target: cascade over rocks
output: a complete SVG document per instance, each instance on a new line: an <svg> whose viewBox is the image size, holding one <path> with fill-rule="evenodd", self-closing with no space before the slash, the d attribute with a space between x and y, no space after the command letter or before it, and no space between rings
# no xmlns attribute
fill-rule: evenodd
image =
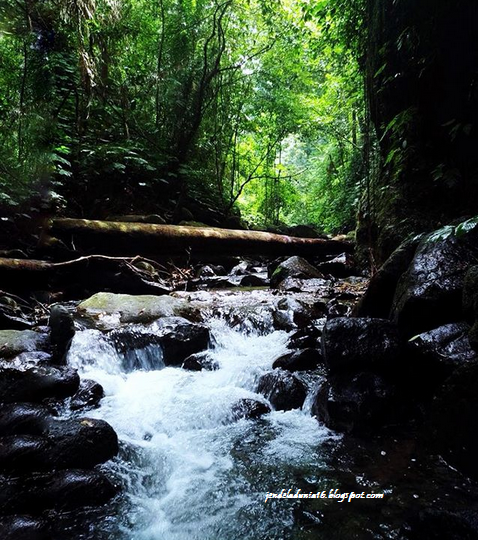
<svg viewBox="0 0 478 540"><path fill-rule="evenodd" d="M70 403L70 408L73 410L77 410L89 408L95 408L99 406L101 399L105 396L103 387L95 381L87 379L82 379L78 390L72 397Z"/></svg>
<svg viewBox="0 0 478 540"><path fill-rule="evenodd" d="M219 367L218 363L211 357L210 351L205 351L201 352L192 354L185 359L181 367L186 370L195 371L210 370L208 371L217 370Z"/></svg>

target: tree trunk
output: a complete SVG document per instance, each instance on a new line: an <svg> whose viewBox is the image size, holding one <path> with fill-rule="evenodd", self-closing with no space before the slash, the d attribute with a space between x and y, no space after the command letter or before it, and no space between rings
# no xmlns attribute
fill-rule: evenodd
<svg viewBox="0 0 478 540"><path fill-rule="evenodd" d="M211 257L237 255L260 255L265 256L298 255L313 257L332 255L353 251L353 244L346 241L319 239L299 238L264 232L168 225L161 225L137 223L124 223L75 219L54 219L51 223L50 234L60 240L75 252L83 254L99 253L107 255L130 256L140 255L154 259L163 259L167 257L188 255L196 259Z"/></svg>

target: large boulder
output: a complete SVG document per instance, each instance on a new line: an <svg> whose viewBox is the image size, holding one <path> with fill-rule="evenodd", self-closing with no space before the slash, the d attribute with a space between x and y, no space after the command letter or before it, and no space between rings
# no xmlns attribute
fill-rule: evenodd
<svg viewBox="0 0 478 540"><path fill-rule="evenodd" d="M465 276L463 294L463 309L466 317L472 325L469 334L469 341L472 348L478 352L478 266L472 266L467 272Z"/></svg>
<svg viewBox="0 0 478 540"><path fill-rule="evenodd" d="M279 264L275 269L271 277L270 282L271 287L275 288L287 278L298 278L302 279L319 278L323 277L321 273L313 266L304 259L298 256L294 256L287 259Z"/></svg>
<svg viewBox="0 0 478 540"><path fill-rule="evenodd" d="M307 390L303 382L293 374L280 369L276 369L263 375L258 382L257 392L265 396L276 410L281 410L283 411L301 408L305 400L307 394Z"/></svg>
<svg viewBox="0 0 478 540"><path fill-rule="evenodd" d="M416 358L414 364L415 372L422 373L422 384L434 389L435 385L442 382L458 368L471 363L478 362L478 355L470 346L468 335L469 326L466 322L445 325L414 337L409 343L409 348Z"/></svg>
<svg viewBox="0 0 478 540"><path fill-rule="evenodd" d="M22 474L26 472L73 468L91 468L110 459L118 453L118 441L116 433L110 425L101 420L84 418L80 419L62 420L50 419L44 432L39 435L25 435L21 434L5 436L0 438L0 470Z"/></svg>
<svg viewBox="0 0 478 540"><path fill-rule="evenodd" d="M193 319L197 317L197 313L187 300L165 295L160 296L146 295L132 295L101 292L94 295L78 305L77 310L81 318L101 329L108 329L116 327L118 323L122 324L135 323L145 324L164 317L179 316Z"/></svg>
<svg viewBox="0 0 478 540"><path fill-rule="evenodd" d="M399 280L396 291L391 312L391 316L405 335L410 337L445 324L459 321L462 317L462 294L466 270L474 263L478 254L476 248L464 238L457 238L454 234L444 238L437 237L436 233L422 239L408 269Z"/></svg>
<svg viewBox="0 0 478 540"><path fill-rule="evenodd" d="M0 512L4 514L21 513L36 515L46 510L70 510L86 506L98 506L104 504L117 494L118 490L105 475L98 471L72 470L63 470L42 474L17 478L0 478ZM0 527L5 527L8 522L2 520ZM27 537L36 540L37 536ZM17 528L21 525L17 521ZM22 537L11 537L16 539Z"/></svg>
<svg viewBox="0 0 478 540"><path fill-rule="evenodd" d="M379 373L386 373L395 370L403 352L403 345L396 325L388 320L363 318L336 318L328 321L323 330L322 339L322 352L326 365L332 374L345 375L349 373L358 373L362 371L371 371Z"/></svg>
<svg viewBox="0 0 478 540"><path fill-rule="evenodd" d="M435 447L448 462L466 474L478 480L478 461L476 457L478 453L478 364L475 363L457 370L446 382L437 394L433 402L429 423L431 434L430 439L435 442Z"/></svg>
<svg viewBox="0 0 478 540"><path fill-rule="evenodd" d="M23 434L36 435L44 433L47 428L51 415L49 408L42 404L28 403L3 403L0 408L0 437L7 435Z"/></svg>
<svg viewBox="0 0 478 540"><path fill-rule="evenodd" d="M375 431L385 426L391 425L409 418L409 410L410 406L403 397L398 394L395 388L376 373L363 372L346 381L335 381L333 385L321 382L315 392L311 411L318 419L332 429L343 432L359 434L363 432Z"/></svg>
<svg viewBox="0 0 478 540"><path fill-rule="evenodd" d="M398 281L408 268L414 256L421 238L421 236L417 236L402 243L392 254L378 271L372 277L366 291L355 310L355 316L360 317L385 318L389 317Z"/></svg>
<svg viewBox="0 0 478 540"><path fill-rule="evenodd" d="M53 398L62 399L74 395L78 389L80 380L76 370L60 367L37 366L24 368L2 365L0 368L0 402L10 403L13 402L38 402L46 398Z"/></svg>
<svg viewBox="0 0 478 540"><path fill-rule="evenodd" d="M25 352L32 352L47 347L49 340L46 334L29 330L0 330L0 358L11 358Z"/></svg>

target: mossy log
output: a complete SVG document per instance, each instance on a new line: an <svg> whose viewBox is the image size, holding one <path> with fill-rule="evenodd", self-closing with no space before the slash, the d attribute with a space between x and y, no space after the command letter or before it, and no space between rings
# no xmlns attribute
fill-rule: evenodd
<svg viewBox="0 0 478 540"><path fill-rule="evenodd" d="M336 240L301 238L256 231L233 230L208 227L196 227L134 223L124 223L65 218L52 220L49 233L64 243L70 248L81 254L100 253L108 255L129 256L139 255L151 258L189 254L194 258L202 258L211 256L242 255L260 255L265 256L298 255L313 257L338 254L353 251L353 243Z"/></svg>

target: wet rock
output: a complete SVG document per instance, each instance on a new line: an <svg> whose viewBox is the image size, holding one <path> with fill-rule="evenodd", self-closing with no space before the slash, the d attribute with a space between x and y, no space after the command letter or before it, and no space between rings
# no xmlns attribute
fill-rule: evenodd
<svg viewBox="0 0 478 540"><path fill-rule="evenodd" d="M79 377L76 370L67 368L40 366L24 368L26 369L7 366L0 366L0 402L37 402L47 398L55 398L62 399L74 395L78 389L79 385Z"/></svg>
<svg viewBox="0 0 478 540"><path fill-rule="evenodd" d="M268 286L268 281L265 277L257 276L259 275L250 274L252 275L247 275L242 278L240 282L240 286L245 287L264 287Z"/></svg>
<svg viewBox="0 0 478 540"><path fill-rule="evenodd" d="M398 282L401 277L407 270L414 256L422 236L418 236L401 244L392 254L378 271L371 279L368 287L364 295L360 301L355 311L356 317L388 318L392 307L393 300Z"/></svg>
<svg viewBox="0 0 478 540"><path fill-rule="evenodd" d="M27 472L44 471L54 469L77 468L91 468L110 459L118 453L118 440L115 432L110 425L101 420L85 418L66 420L50 419L47 427L42 435L8 435L0 438L0 470L23 474Z"/></svg>
<svg viewBox="0 0 478 540"><path fill-rule="evenodd" d="M288 347L291 349L321 348L321 345L320 338L322 334L322 330L313 325L309 325L295 332L290 338Z"/></svg>
<svg viewBox="0 0 478 540"><path fill-rule="evenodd" d="M73 318L69 311L64 306L56 305L51 308L50 312L49 325L51 329L50 335L51 343L53 350L53 360L56 365L66 365L66 355L71 344L71 342L75 334L75 330Z"/></svg>
<svg viewBox="0 0 478 540"><path fill-rule="evenodd" d="M232 416L234 420L247 419L256 419L262 416L271 412L270 407L266 404L257 400L251 399L242 399L233 405L231 412Z"/></svg>
<svg viewBox="0 0 478 540"><path fill-rule="evenodd" d="M24 352L29 352L48 347L48 337L46 334L29 330L0 330L0 358L11 358Z"/></svg>
<svg viewBox="0 0 478 540"><path fill-rule="evenodd" d="M307 348L302 350L286 354L274 361L273 365L273 369L281 368L281 369L292 372L299 371L314 370L323 360L322 354L319 350L311 348Z"/></svg>
<svg viewBox="0 0 478 540"><path fill-rule="evenodd" d="M163 317L180 316L188 319L197 317L197 313L186 300L170 296L135 295L105 293L98 293L78 305L77 309L80 316L100 328L107 329L116 327L118 322L122 324L133 323L145 324Z"/></svg>
<svg viewBox="0 0 478 540"><path fill-rule="evenodd" d="M213 268L209 265L205 265L205 266L200 267L196 272L195 276L197 279L213 277L217 275L218 275Z"/></svg>
<svg viewBox="0 0 478 540"><path fill-rule="evenodd" d="M124 371L129 372L136 370L147 370L162 369L164 366L163 355L160 342L160 336L155 332L146 330L142 327L139 328L133 325L129 325L124 327L116 329L109 333L109 337L122 360L122 367ZM162 319L160 326L169 327L169 323L173 327L177 324L189 323L186 319L173 317Z"/></svg>
<svg viewBox="0 0 478 540"><path fill-rule="evenodd" d="M300 257L295 256L287 259L279 264L274 271L271 277L270 282L271 287L276 288L287 278L311 279L312 278L323 278L322 274L313 266L304 259Z"/></svg>
<svg viewBox="0 0 478 540"><path fill-rule="evenodd" d="M163 354L163 360L166 366L178 366L182 365L186 358L191 355L203 351L208 347L210 340L210 334L207 327L199 324L185 323L177 326L170 332L160 338L160 342Z"/></svg>
<svg viewBox="0 0 478 540"><path fill-rule="evenodd" d="M339 278L343 278L358 274L353 256L346 253L344 253L328 261L322 263L318 265L318 269L321 273L333 276Z"/></svg>
<svg viewBox="0 0 478 540"><path fill-rule="evenodd" d="M254 263L250 261L247 261L243 260L232 268L230 272L230 275L234 276L238 276L242 275L243 276L247 275L251 272L252 272L254 267Z"/></svg>
<svg viewBox="0 0 478 540"><path fill-rule="evenodd" d="M478 438L476 434L478 430L478 364L473 364L459 369L449 378L437 394L433 402L429 423L431 435L435 447L448 462L466 474L478 480L478 462L476 458L478 454Z"/></svg>
<svg viewBox="0 0 478 540"><path fill-rule="evenodd" d="M40 404L26 403L3 403L0 407L0 436L19 434L29 434L31 435L44 433L47 428L48 423L51 412L48 407Z"/></svg>
<svg viewBox="0 0 478 540"><path fill-rule="evenodd" d="M0 537L3 540L51 540L51 534L46 520L39 517L12 515L14 516L6 516L0 519Z"/></svg>
<svg viewBox="0 0 478 540"><path fill-rule="evenodd" d="M403 344L400 338L396 325L389 321L381 319L355 318L337 318L327 322L323 330L322 339L322 353L326 364L332 374L357 373L361 371L388 372L396 367L403 352Z"/></svg>
<svg viewBox="0 0 478 540"><path fill-rule="evenodd" d="M294 374L278 369L265 374L259 379L257 391L265 396L276 410L289 410L301 408L305 400L307 392L304 384Z"/></svg>
<svg viewBox="0 0 478 540"><path fill-rule="evenodd" d="M468 323L452 323L419 335L409 341L410 350L413 351L418 358L418 362L422 364L421 369L426 377L435 381L443 382L457 368L470 363L478 361L478 355L475 351L471 349L468 337L469 327Z"/></svg>
<svg viewBox="0 0 478 540"><path fill-rule="evenodd" d="M478 522L476 510L467 510L460 512L453 512L438 508L426 508L418 512L408 520L402 529L403 538L407 540L441 540L446 538L448 540L478 540Z"/></svg>
<svg viewBox="0 0 478 540"><path fill-rule="evenodd" d="M33 365L40 364L38 365L46 364L50 364L52 360L52 355L46 352L42 351L35 351L31 352L26 352L22 353L14 358L13 364L17 365L21 364L26 365L28 364Z"/></svg>
<svg viewBox="0 0 478 540"><path fill-rule="evenodd" d="M337 431L357 434L395 424L409 419L408 410L409 404L398 395L394 387L388 383L380 376L373 373L363 372L346 381L335 382L329 387L322 383L320 387L315 394L312 409L312 413L329 427Z"/></svg>
<svg viewBox="0 0 478 540"><path fill-rule="evenodd" d="M71 410L76 410L90 408L95 408L99 406L101 399L105 396L103 387L95 381L87 379L81 380L79 389L71 399L70 406Z"/></svg>
<svg viewBox="0 0 478 540"><path fill-rule="evenodd" d="M52 445L50 458L55 468L89 468L113 458L118 452L118 439L115 431L107 422L98 419L84 418L65 420L56 420L51 422L47 433Z"/></svg>
<svg viewBox="0 0 478 540"><path fill-rule="evenodd" d="M202 352L193 354L187 357L184 361L181 367L184 369L192 371L199 371L204 370L211 371L219 369L219 364L212 358L211 354L207 350Z"/></svg>
<svg viewBox="0 0 478 540"><path fill-rule="evenodd" d="M88 506L98 506L106 503L117 494L118 490L105 475L97 471L73 470L65 470L42 474L33 475L21 478L6 478L0 479L0 513L26 513L37 515L46 510L68 510Z"/></svg>
<svg viewBox="0 0 478 540"><path fill-rule="evenodd" d="M463 294L463 309L468 321L472 324L469 334L469 339L470 345L474 350L478 352L478 266L472 266L467 272L465 276Z"/></svg>
<svg viewBox="0 0 478 540"><path fill-rule="evenodd" d="M466 269L475 262L477 254L475 249L464 240L452 235L445 239L435 240L433 236L427 236L420 243L413 259L408 269L398 282L391 313L393 320L397 322L404 335L411 336L418 334L448 323L459 321L462 317L462 294Z"/></svg>

